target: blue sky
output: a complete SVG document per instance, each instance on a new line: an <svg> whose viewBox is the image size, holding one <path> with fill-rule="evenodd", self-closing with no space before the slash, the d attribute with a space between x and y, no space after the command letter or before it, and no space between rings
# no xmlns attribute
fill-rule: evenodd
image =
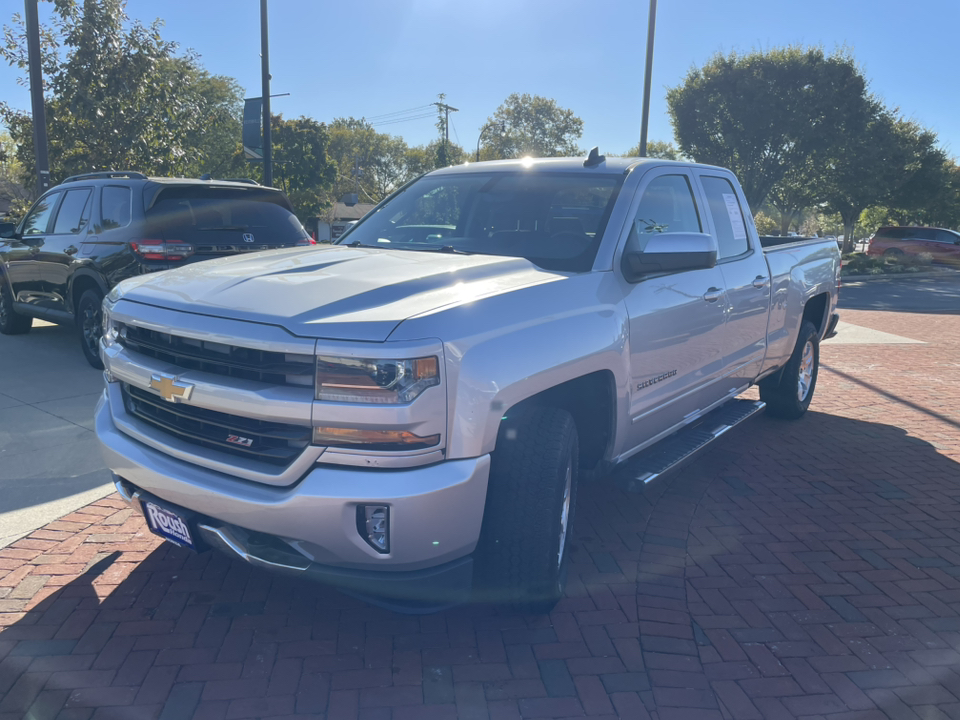
<svg viewBox="0 0 960 720"><path fill-rule="evenodd" d="M443 91L449 104L461 110L451 115L451 137L469 150L476 147L479 129L500 103L513 91L544 95L571 109L584 120L583 148L599 144L601 151L624 152L639 140L648 4L643 0L371 0L365 1L269 0L270 56L274 93L290 92L290 97L275 98L273 109L288 117L306 115L325 122L340 116L371 117L427 105ZM666 88L679 84L691 66L700 65L718 51L744 51L796 43L848 48L860 63L873 89L888 105L937 132L950 154L960 156L960 117L956 36L960 21L960 0L659 0L650 117L650 139L673 140L665 99ZM198 52L207 70L236 78L249 96L260 96L259 0L128 0L128 15L146 22L160 16L165 22L164 36ZM378 127L413 144L427 143L437 135L433 117ZM29 91L15 83L19 70L0 66L0 100L29 109ZM6 2L0 18L6 24L22 2ZM49 13L49 3L41 2L41 22Z"/></svg>

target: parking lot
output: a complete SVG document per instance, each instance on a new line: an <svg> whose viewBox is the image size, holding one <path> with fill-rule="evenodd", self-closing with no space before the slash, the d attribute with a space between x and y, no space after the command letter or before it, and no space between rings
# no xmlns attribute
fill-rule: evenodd
<svg viewBox="0 0 960 720"><path fill-rule="evenodd" d="M161 542L110 491L89 427L101 377L84 364L71 328L37 327L28 336L0 339L0 533L11 540L44 522L44 526L0 551L0 718L311 718L385 720L598 717L661 720L815 718L960 718L960 273L936 277L845 282L841 295L842 333L822 347L821 372L811 412L794 424L758 415L677 474L634 495L601 480L581 488L568 593L549 617L524 616L477 604L421 616L395 614L323 587L272 575L210 553L196 556Z"/></svg>

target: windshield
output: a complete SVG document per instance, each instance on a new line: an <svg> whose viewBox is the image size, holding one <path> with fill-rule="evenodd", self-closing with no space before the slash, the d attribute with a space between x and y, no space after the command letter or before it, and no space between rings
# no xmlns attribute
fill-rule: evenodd
<svg viewBox="0 0 960 720"><path fill-rule="evenodd" d="M463 173L423 177L406 188L339 240L342 244L380 247L393 249L456 252L522 257L546 269L583 272L591 268L608 218L623 179L621 174L555 173L520 171L504 173Z"/></svg>

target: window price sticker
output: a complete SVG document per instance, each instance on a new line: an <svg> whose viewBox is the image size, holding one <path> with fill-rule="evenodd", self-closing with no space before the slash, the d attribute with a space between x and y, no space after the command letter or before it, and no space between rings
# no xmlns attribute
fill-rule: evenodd
<svg viewBox="0 0 960 720"><path fill-rule="evenodd" d="M739 204L735 195L731 193L723 193L723 197L732 229L734 239L741 240L746 239L746 233L744 221Z"/></svg>

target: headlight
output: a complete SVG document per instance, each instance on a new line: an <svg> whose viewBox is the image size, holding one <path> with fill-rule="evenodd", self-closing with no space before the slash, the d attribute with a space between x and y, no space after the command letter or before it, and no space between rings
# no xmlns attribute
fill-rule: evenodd
<svg viewBox="0 0 960 720"><path fill-rule="evenodd" d="M104 299L102 306L102 339L106 347L110 347L116 344L118 335L118 324L113 320L111 312L113 305L108 299Z"/></svg>
<svg viewBox="0 0 960 720"><path fill-rule="evenodd" d="M440 384L438 358L434 356L405 360L391 360L317 356L316 399L325 401L382 404L402 404L411 402L427 389Z"/></svg>

